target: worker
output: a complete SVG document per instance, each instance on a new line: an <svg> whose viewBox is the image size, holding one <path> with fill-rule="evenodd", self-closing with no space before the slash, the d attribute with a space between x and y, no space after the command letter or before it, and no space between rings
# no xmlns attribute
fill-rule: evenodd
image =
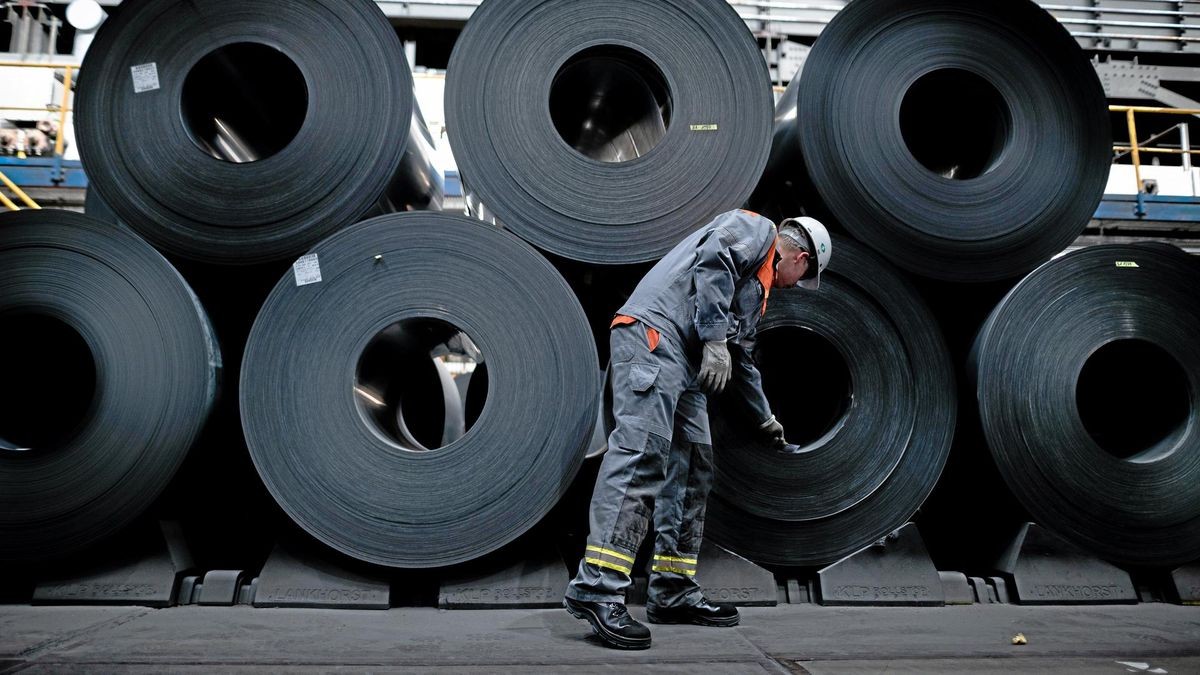
<svg viewBox="0 0 1200 675"><path fill-rule="evenodd" d="M653 521L655 538L647 607L649 623L735 627L741 619L734 607L707 601L696 579L707 497L713 481L713 453L705 397L719 394L729 385L754 413L754 433L766 444L781 452L796 449L786 443L783 427L771 411L752 354L754 337L772 290L799 286L815 290L831 256L832 243L825 226L811 218L790 219L777 228L770 220L745 210L722 214L678 245L646 275L611 326L611 369L615 426L596 482L590 510L590 533L577 576L568 587L564 605L574 617L587 620L606 646L625 649L650 648L650 630L630 616L624 602L638 550Z"/></svg>

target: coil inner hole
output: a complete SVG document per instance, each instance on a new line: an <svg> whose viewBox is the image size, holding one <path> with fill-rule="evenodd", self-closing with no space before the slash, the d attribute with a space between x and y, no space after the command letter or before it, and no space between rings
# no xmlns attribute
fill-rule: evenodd
<svg viewBox="0 0 1200 675"><path fill-rule="evenodd" d="M787 442L804 447L815 443L840 426L849 411L853 398L852 377L844 357L835 345L814 331L799 327L774 327L759 333L755 354L762 377L764 391L779 422L784 426Z"/></svg>
<svg viewBox="0 0 1200 675"><path fill-rule="evenodd" d="M483 355L472 339L458 327L437 319L419 318L400 321L384 329L369 342L359 359L353 395L362 417L375 432L404 451L425 452L445 447L462 438L476 422L486 402L488 388L487 371Z"/></svg>
<svg viewBox="0 0 1200 675"><path fill-rule="evenodd" d="M970 180L986 174L997 165L1012 134L1012 116L1009 106L1001 94L989 81L974 73L956 68L938 69L921 77L906 92L900 109L899 122L903 138L913 157L929 171L951 180Z"/></svg>
<svg viewBox="0 0 1200 675"><path fill-rule="evenodd" d="M1195 410L1195 402L1186 371L1176 359L1159 346L1144 340L1128 339L1111 342L1097 350L1084 364L1076 384L1076 402L1080 419L1090 436L1105 452L1119 459L1136 463L1157 461L1170 455L1188 427Z"/></svg>
<svg viewBox="0 0 1200 675"><path fill-rule="evenodd" d="M304 76L294 61L278 49L259 43L235 43L218 48L201 59L187 74L182 90L181 111L185 129L196 146L216 159L233 163L248 163L266 159L285 149L298 134L307 117L308 91Z"/></svg>
<svg viewBox="0 0 1200 675"><path fill-rule="evenodd" d="M671 123L671 96L663 73L649 58L630 48L609 45L588 48L571 57L557 73L552 83L549 100L550 116L557 131L564 141L578 152L599 162L618 163L633 160L650 152L661 142Z"/></svg>
<svg viewBox="0 0 1200 675"><path fill-rule="evenodd" d="M96 364L93 354L83 336L65 322L50 316L30 314L0 316L0 452L27 452L56 449L74 438L84 425L96 394Z"/></svg>

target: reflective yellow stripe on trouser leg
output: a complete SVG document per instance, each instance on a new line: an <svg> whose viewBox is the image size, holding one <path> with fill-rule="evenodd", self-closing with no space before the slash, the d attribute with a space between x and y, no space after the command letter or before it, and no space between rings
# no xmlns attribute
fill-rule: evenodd
<svg viewBox="0 0 1200 675"><path fill-rule="evenodd" d="M691 570L675 567L662 566L658 565L654 565L651 570L655 572L672 573L688 576L696 576L696 570Z"/></svg>
<svg viewBox="0 0 1200 675"><path fill-rule="evenodd" d="M655 555L652 571L656 572L673 573L688 576L696 576L697 572L696 567L699 561L695 558L689 558Z"/></svg>
<svg viewBox="0 0 1200 675"><path fill-rule="evenodd" d="M601 548L597 546L589 545L586 550L596 555L589 555L584 558L585 562L596 566L613 570L620 572L628 576L632 571L633 557L610 549Z"/></svg>
<svg viewBox="0 0 1200 675"><path fill-rule="evenodd" d="M631 563L631 564L635 562L634 558L626 554L592 545L588 545L587 550Z"/></svg>

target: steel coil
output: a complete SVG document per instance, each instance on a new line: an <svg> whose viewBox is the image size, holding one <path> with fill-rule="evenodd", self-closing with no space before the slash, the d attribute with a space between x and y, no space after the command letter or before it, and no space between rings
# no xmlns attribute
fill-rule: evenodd
<svg viewBox="0 0 1200 675"><path fill-rule="evenodd" d="M485 0L474 13L453 52L448 71L446 113L458 166L473 203L487 208L476 215L492 218L543 250L575 260L604 264L643 262L660 258L686 235L719 213L738 207L749 196L765 165L770 142L772 101L767 70L759 48L737 13L723 0L577 0L570 3L546 0Z"/></svg>
<svg viewBox="0 0 1200 675"><path fill-rule="evenodd" d="M778 107L772 156L764 181L752 203L762 212L795 216L800 203L817 215L832 215L851 234L912 273L946 281L968 282L1016 279L1063 250L1083 231L1103 195L1111 161L1111 132L1105 95L1093 68L1077 44L1053 17L1029 0L856 0L834 18L814 45L800 77L793 80Z"/></svg>
<svg viewBox="0 0 1200 675"><path fill-rule="evenodd" d="M427 131L415 110L412 78L398 37L380 9L371 0L245 0L234 11L218 0L129 0L100 30L82 66L77 96L77 127L81 156L94 188L118 217L160 249L180 256L209 263L252 264L295 257L328 235L378 209L439 207L442 179L429 160ZM137 129L138 143L128 142L128 129Z"/></svg>
<svg viewBox="0 0 1200 675"><path fill-rule="evenodd" d="M543 257L515 236L474 220L446 215L417 213L378 217L343 231L317 246L273 290L252 330L242 365L241 404L246 440L259 474L284 511L311 535L340 552L371 563L408 569L445 566L476 559L516 539L547 514L566 490L588 451L601 390L595 349L585 315L566 282ZM465 435L443 447L442 381L427 365L431 357L463 371L473 364L466 400Z"/></svg>
<svg viewBox="0 0 1200 675"><path fill-rule="evenodd" d="M207 317L183 279L160 254L128 230L72 213L44 210L0 215L0 355L5 386L0 387L0 563L29 562L69 556L118 532L149 507L169 483L203 427L216 397L221 360Z"/></svg>
<svg viewBox="0 0 1200 675"><path fill-rule="evenodd" d="M1181 252L1162 245L1099 246L1078 251L1042 266L1013 289L995 310L979 335L972 363L984 432L1004 480L1037 522L1098 556L1129 565L1169 566L1200 559L1200 342L1200 265Z"/></svg>
<svg viewBox="0 0 1200 675"><path fill-rule="evenodd" d="M772 293L769 309L761 324L755 355L764 378L764 390L798 453L786 456L752 440L753 421L741 418L736 392L710 404L716 451L716 481L709 509L708 531L716 542L754 561L781 566L813 566L836 561L899 528L914 515L934 487L947 460L956 420L956 388L951 362L935 320L914 289L890 265L857 242L842 240L818 292L795 290Z"/></svg>

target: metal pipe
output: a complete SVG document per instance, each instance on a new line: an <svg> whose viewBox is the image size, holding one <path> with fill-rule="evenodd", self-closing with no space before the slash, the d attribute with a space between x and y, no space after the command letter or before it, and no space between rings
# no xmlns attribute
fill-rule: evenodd
<svg viewBox="0 0 1200 675"><path fill-rule="evenodd" d="M842 10L845 6L838 5L789 2L778 2L770 1L760 2L740 1L730 0L729 4L735 7L743 6L761 9L786 9L806 11L821 11L838 12Z"/></svg>
<svg viewBox="0 0 1200 675"><path fill-rule="evenodd" d="M1181 148L1184 152L1183 159L1183 171L1190 172L1192 168L1192 163L1191 156L1192 152L1190 144L1190 127L1185 123L1181 123L1178 127L1181 138Z"/></svg>
<svg viewBox="0 0 1200 675"><path fill-rule="evenodd" d="M468 8L477 8L482 0L396 0L379 2L377 3L381 5L401 5L405 6L412 5L429 5L441 7Z"/></svg>
<svg viewBox="0 0 1200 675"><path fill-rule="evenodd" d="M48 57L55 54L57 50L57 42L62 22L58 18L51 15L49 23L49 35L45 52Z"/></svg>
<svg viewBox="0 0 1200 675"><path fill-rule="evenodd" d="M0 107L0 111L16 111L39 112L54 112L58 109L53 105L49 104L41 107L28 107L12 106L14 107L6 106Z"/></svg>
<svg viewBox="0 0 1200 675"><path fill-rule="evenodd" d="M65 138L67 126L67 117L69 109L72 81L72 68L68 66L64 69L63 92L60 108L60 118L58 131L56 135L55 152L55 156L62 156L65 148Z"/></svg>
<svg viewBox="0 0 1200 675"><path fill-rule="evenodd" d="M27 9L20 12L19 25L16 29L16 35L14 51L23 54L28 52L28 47L32 25L31 18Z"/></svg>
<svg viewBox="0 0 1200 675"><path fill-rule="evenodd" d="M1137 184L1138 194L1142 194L1144 185L1141 176L1140 153L1137 138L1137 132L1135 116L1135 111L1131 109L1126 112L1130 141L1131 150L1135 172L1135 179Z"/></svg>
<svg viewBox="0 0 1200 675"><path fill-rule="evenodd" d="M26 61L0 61L0 67L27 68L48 68L53 69L74 68L78 68L80 64L50 63L45 63Z"/></svg>
<svg viewBox="0 0 1200 675"><path fill-rule="evenodd" d="M1176 125L1164 131L1154 135L1147 139L1139 142L1139 146L1147 146L1168 135L1176 131L1180 125Z"/></svg>
<svg viewBox="0 0 1200 675"><path fill-rule="evenodd" d="M1043 4L1039 3L1042 8L1049 11L1061 11L1103 14L1132 15L1167 16L1185 17L1189 18L1200 17L1200 12L1150 9L1133 9L1114 7L1080 6L1070 5Z"/></svg>
<svg viewBox="0 0 1200 675"><path fill-rule="evenodd" d="M1109 105L1110 112L1127 112L1157 114L1196 115L1200 115L1200 109L1174 108L1147 106Z"/></svg>
<svg viewBox="0 0 1200 675"><path fill-rule="evenodd" d="M1196 30L1200 29L1200 25L1192 24L1143 22L1100 19L1093 20L1085 19L1078 19L1058 18L1058 21L1063 24L1078 25L1094 25L1139 28L1148 28L1178 30Z"/></svg>
<svg viewBox="0 0 1200 675"><path fill-rule="evenodd" d="M31 54L39 54L45 52L45 42L46 34L43 28L45 21L45 12L42 8L32 7L27 10L31 15L31 24L29 34L29 38L26 51Z"/></svg>
<svg viewBox="0 0 1200 675"><path fill-rule="evenodd" d="M1163 154L1173 154L1177 155L1186 154L1196 154L1200 155L1200 150L1185 150L1169 148L1147 148L1138 146L1138 151L1142 153ZM1120 151L1124 154L1119 155L1116 159L1119 159L1131 153L1133 146L1129 145L1114 145L1114 151Z"/></svg>
<svg viewBox="0 0 1200 675"><path fill-rule="evenodd" d="M1179 42L1200 42L1200 37L1180 36L1161 36L1137 34L1124 34L1108 33L1086 32L1071 32L1070 35L1079 38L1093 38L1115 40L1154 41ZM1173 27L1168 25L1164 25L1165 29Z"/></svg>
<svg viewBox="0 0 1200 675"><path fill-rule="evenodd" d="M766 23L788 23L823 24L828 23L828 19L816 18L804 18L771 14L762 14L754 15L738 14L743 21L754 21Z"/></svg>

